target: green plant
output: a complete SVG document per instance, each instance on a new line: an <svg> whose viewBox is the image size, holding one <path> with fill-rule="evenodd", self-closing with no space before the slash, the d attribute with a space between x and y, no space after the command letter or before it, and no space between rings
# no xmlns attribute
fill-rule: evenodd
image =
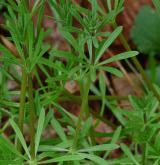
<svg viewBox="0 0 160 165"><path fill-rule="evenodd" d="M135 20L134 25L131 32L131 35L134 42L137 46L140 52L146 55L148 55L149 60L148 64L148 68L147 72L148 74L151 78L154 83L158 83L159 85L159 77L158 73L159 71L159 67L156 60L159 55L160 50L159 49L159 37L160 39L158 28L159 30L160 23L159 19L160 19L159 15L159 11L158 7L159 5L159 1L153 1L154 4L157 9L158 10L154 10L149 6L144 6L140 11ZM155 24L154 25L154 26L151 25ZM149 31L147 30L150 29ZM143 24L142 22L143 20Z"/></svg>
<svg viewBox="0 0 160 165"><path fill-rule="evenodd" d="M113 42L121 32L123 28L119 27L113 32L109 33L101 32L101 29L108 23L112 22L115 18L118 13L122 10L122 1L114 5L114 9L109 12L107 16L99 15L97 12L99 8L97 1L91 1L92 7L91 11L86 9L83 18L81 17L79 12L83 12L75 5L74 5L69 1L64 5L65 1L61 1L60 5L54 1L50 1L59 22L62 22L61 24L59 23L60 31L61 33L71 46L72 51L79 59L79 63L72 61L73 67L75 64L78 70L77 73L74 66L75 71L74 76L71 80L75 80L78 81L79 86L82 99L81 109L76 129L73 147L76 148L82 120L83 115L86 110L86 116L88 116L88 95L91 84L95 81L96 77L96 72L101 70L102 71L106 71L116 75L120 77L123 75L120 71L115 68L111 67L105 65L112 62L132 57L139 53L132 51L119 54L106 60L102 62L99 62L100 58L101 58L105 51ZM73 16L81 24L82 28L73 27L72 24ZM102 90L105 85L103 78L100 78L100 86ZM87 57L84 51L85 49L85 44L87 44L88 49L89 53L89 57ZM108 38L100 42L96 39L100 36L104 36ZM75 39L72 33L73 32L77 33L77 38ZM54 49L51 54L51 55L59 52L54 53ZM108 15L113 16L108 18ZM105 94L104 92L103 97L104 99ZM67 9L66 6L70 6ZM78 11L75 9L78 8Z"/></svg>
<svg viewBox="0 0 160 165"><path fill-rule="evenodd" d="M9 33L9 37L4 38L16 48L16 54L4 44L0 43L0 50L2 53L0 60L2 66L0 69L0 86L2 90L0 92L0 115L1 119L7 118L7 120L1 120L2 125L0 139L0 163L7 164L28 164L32 165L41 164L51 164L56 163L60 165L72 164L76 165L83 164L101 164L105 165L110 164L118 165L123 163L128 164L141 164L158 163L159 145L159 113L157 110L159 106L159 87L156 87L148 80L154 95L150 92L141 99L134 96L124 97L114 96L110 96L107 90L105 73L120 77L124 77L122 71L116 67L110 66L111 63L132 58L138 55L138 52L129 50L103 60L102 57L119 36L122 40L122 45L126 42L122 35L122 27L118 26L111 32L103 30L108 25L114 25L118 14L123 11L124 0L115 0L113 5L110 0L104 2L108 9L107 14L96 0L89 0L91 9L85 8L70 0L61 0L57 1L53 0L36 0L31 8L30 1L22 0L17 1L9 0L3 3L7 11L4 15L7 22L3 26ZM60 50L46 43L45 39L53 29L43 29L42 22L45 8L43 7L47 2L53 11L53 16L58 27L60 34L66 41L69 47L68 51ZM76 102L80 107L79 115L74 115L63 107L60 103L67 101ZM76 82L79 88L79 95L72 94L65 89L65 85L67 81ZM119 107L117 100L127 99L132 106L132 110L124 110ZM112 133L98 132L96 129L102 122L113 128ZM112 114L118 122L118 126L104 117L106 107L109 107ZM101 100L101 105L100 110L97 114L90 105L90 100ZM18 84L18 89L9 90L7 84L8 79L14 81ZM111 153L117 149L121 149L122 153L114 160ZM101 144L97 143L97 137L106 137L110 139ZM126 137L131 141L131 148L123 143ZM56 136L49 135L48 139L44 132L51 132L54 130ZM78 22L79 26L75 26L74 21ZM41 79L42 73L46 80ZM98 78L98 88L95 84ZM37 89L34 87L35 81L37 84ZM35 24L34 19L37 15L37 20ZM141 68L141 64L135 63ZM7 133L10 128L11 132Z"/></svg>
<svg viewBox="0 0 160 165"><path fill-rule="evenodd" d="M130 139L133 144L133 149L135 153L135 156L131 156L131 152L129 155L129 152L126 146L122 145L122 149L132 162L138 162L135 164L146 164L149 160L147 159L153 159L149 156L152 151L151 147L153 139L155 139L157 135L159 122L158 120L159 116L159 113L157 112L156 111L159 105L158 101L154 98L152 94L150 93L149 95L145 97L140 99L132 96L129 98L133 108L133 110L128 110L122 109L118 107L116 108L114 104L111 107L112 111L115 115L119 121L124 127L125 128L123 134L124 132L123 136L129 135L128 136L132 139ZM142 157L140 160L138 148L140 148L143 153Z"/></svg>

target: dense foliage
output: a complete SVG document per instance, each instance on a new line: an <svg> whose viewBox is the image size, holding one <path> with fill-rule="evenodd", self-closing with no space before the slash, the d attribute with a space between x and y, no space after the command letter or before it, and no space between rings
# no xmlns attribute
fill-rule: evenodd
<svg viewBox="0 0 160 165"><path fill-rule="evenodd" d="M123 164L144 165L160 165L160 146L159 119L160 115L159 111L160 91L159 86L149 79L146 73L136 57L140 53L137 51L132 51L130 47L122 33L123 27L117 25L116 21L117 17L124 9L124 0L110 0L102 1L105 7L104 10L97 0L88 0L90 7L86 8L71 0L36 0L32 6L28 0L8 0L1 2L0 8L6 9L3 14L5 18L5 24L1 25L4 30L8 33L7 37L1 36L0 51L0 146L0 164L7 165L12 164L21 165L25 164L34 165L39 164L78 165L82 164L87 165L97 164L106 165L119 165ZM140 12L135 22L131 35L140 52L154 56L159 53L159 28L160 20L159 16L160 6L160 0L153 0L156 11L148 7L144 7ZM138 69L140 75L139 78L143 85L143 94L141 97L135 96L112 96L106 84L106 75L112 75L121 78L126 75L126 71L120 67L111 64L118 62L122 60L125 61L130 69L136 74ZM44 14L45 4L49 5L53 12L53 17L49 18L55 21L61 36L68 44L68 50L59 49L46 42L45 38L50 35L53 29L44 29L42 23ZM103 57L119 37L122 45L126 50L105 59ZM69 109L64 108L62 102L68 102L79 105L78 115L71 113ZM76 83L79 90L75 95L66 90L65 86L67 82ZM97 131L98 127L102 122L113 130L110 133ZM98 113L91 104L94 100L98 100L100 105ZM8 81L16 83L17 87L13 89L8 88ZM128 101L129 108L119 106L122 100ZM112 115L113 120L106 118L107 113ZM107 26L113 27L111 31L107 31ZM55 135L51 135L54 130ZM118 152L117 156L113 155Z"/></svg>

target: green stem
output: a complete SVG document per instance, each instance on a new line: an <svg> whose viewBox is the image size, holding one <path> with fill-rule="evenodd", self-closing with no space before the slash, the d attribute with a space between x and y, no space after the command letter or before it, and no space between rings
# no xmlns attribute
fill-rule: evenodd
<svg viewBox="0 0 160 165"><path fill-rule="evenodd" d="M155 96L160 102L160 95L154 87L152 83L148 77L147 76L143 68L136 57L133 57L131 58L134 64L138 70L141 74L141 75L145 81L148 87L152 92L153 90L153 92ZM122 44L127 51L131 51L131 49L123 34L121 32L120 36L120 40ZM117 26L116 22L114 25L114 28L118 27Z"/></svg>
<svg viewBox="0 0 160 165"><path fill-rule="evenodd" d="M90 84L90 79L89 77L86 81L86 83L82 82L81 87L82 87L80 91L81 91L82 101L80 110L80 114L79 115L77 124L74 138L73 146L73 150L75 150L77 148L77 144L79 136L80 131L81 129L81 125L84 113L86 112L87 114L88 108L88 96L91 82Z"/></svg>
<svg viewBox="0 0 160 165"><path fill-rule="evenodd" d="M34 103L33 92L33 88L32 77L30 73L28 76L28 87L29 103L29 125L30 129L29 127L30 131L30 151L32 159L36 158L35 157L35 129L34 125L35 121L35 114Z"/></svg>
<svg viewBox="0 0 160 165"><path fill-rule="evenodd" d="M24 111L26 98L26 94L27 80L27 75L24 67L22 70L22 75L21 88L20 101L19 114L18 121L18 125L23 135L23 131L24 115ZM17 145L17 149L21 152L22 151L22 147L20 142L18 141Z"/></svg>
<svg viewBox="0 0 160 165"><path fill-rule="evenodd" d="M147 161L147 144L146 142L143 146L143 150L142 159L142 165L146 165Z"/></svg>
<svg viewBox="0 0 160 165"><path fill-rule="evenodd" d="M128 96L105 96L106 99L111 100L115 100L119 101L124 100L128 100ZM100 100L103 98L100 96L89 95L88 97L89 101L93 101ZM76 96L77 98L79 97L77 96Z"/></svg>
<svg viewBox="0 0 160 165"><path fill-rule="evenodd" d="M60 96L59 101L71 101L69 100L74 101L78 103L81 103L81 96L74 95L66 91L64 91L64 95L66 95L61 97ZM128 96L115 96L111 95L113 96L106 96L104 97L108 100L115 100L119 101L124 100L128 100ZM89 101L97 101L102 99L102 97L101 96L89 95L88 98Z"/></svg>

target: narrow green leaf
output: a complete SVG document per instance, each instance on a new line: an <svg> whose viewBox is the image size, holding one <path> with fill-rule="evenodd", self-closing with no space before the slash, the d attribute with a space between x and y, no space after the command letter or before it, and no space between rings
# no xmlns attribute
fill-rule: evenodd
<svg viewBox="0 0 160 165"><path fill-rule="evenodd" d="M13 119L9 119L9 121L14 130L16 134L24 149L29 159L31 159L31 157L28 149L24 138L19 128L16 123L15 123Z"/></svg>
<svg viewBox="0 0 160 165"><path fill-rule="evenodd" d="M45 129L46 127L51 120L53 116L53 111L54 110L50 109L47 114L45 118L44 127Z"/></svg>
<svg viewBox="0 0 160 165"><path fill-rule="evenodd" d="M114 115L123 126L125 126L126 122L125 116L124 118L121 112L122 112L122 109L118 107L112 106L110 107L112 112Z"/></svg>
<svg viewBox="0 0 160 165"><path fill-rule="evenodd" d="M92 39L91 38L87 40L87 44L89 53L90 64L92 61L91 62L92 58Z"/></svg>
<svg viewBox="0 0 160 165"><path fill-rule="evenodd" d="M8 0L7 3L9 3L16 12L18 7L17 5L14 1L10 0ZM7 5L7 4L6 3L6 5Z"/></svg>
<svg viewBox="0 0 160 165"><path fill-rule="evenodd" d="M86 155L80 155L74 154L72 155L66 155L62 156L52 159L47 160L39 163L39 164L43 164L57 162L73 161L80 160L84 160L86 157Z"/></svg>
<svg viewBox="0 0 160 165"><path fill-rule="evenodd" d="M109 32L100 32L96 33L97 38L99 36L105 37L108 37L112 34Z"/></svg>
<svg viewBox="0 0 160 165"><path fill-rule="evenodd" d="M111 63L117 61L122 60L133 57L139 54L137 51L128 51L130 52L125 52L114 56L98 64L98 66L101 65L103 65Z"/></svg>
<svg viewBox="0 0 160 165"><path fill-rule="evenodd" d="M15 59L4 56L1 56L0 59L1 62L4 62L8 64L14 64L19 65L20 63Z"/></svg>
<svg viewBox="0 0 160 165"><path fill-rule="evenodd" d="M62 141L67 141L67 138L65 134L63 129L58 121L53 117L52 121L51 119L51 124L52 126L55 130L57 134L58 134Z"/></svg>
<svg viewBox="0 0 160 165"><path fill-rule="evenodd" d="M92 0L92 14L93 18L96 18L97 11L98 9L98 5L97 0Z"/></svg>
<svg viewBox="0 0 160 165"><path fill-rule="evenodd" d="M99 76L99 86L102 97L103 99L105 97L106 93L106 79L104 73L100 73Z"/></svg>
<svg viewBox="0 0 160 165"><path fill-rule="evenodd" d="M69 43L70 44L72 45L75 50L79 52L80 50L79 51L79 46L77 42L77 40L75 40L75 39L70 33L63 30L60 31L62 35Z"/></svg>
<svg viewBox="0 0 160 165"><path fill-rule="evenodd" d="M102 158L95 155L87 154L83 153L79 153L78 155L83 157L83 156L87 159L91 160L91 161L96 163L97 164L105 165L109 165L107 161L103 159Z"/></svg>
<svg viewBox="0 0 160 165"><path fill-rule="evenodd" d="M35 137L35 156L37 153L38 149L40 141L40 140L42 133L45 120L45 111L42 107L40 114L38 122L38 126L37 131Z"/></svg>
<svg viewBox="0 0 160 165"><path fill-rule="evenodd" d="M31 59L31 63L30 70L29 69L30 73L34 68L34 67L39 61L44 54L49 50L50 46L50 45L47 44L45 45L44 46L40 52L38 53L40 54L38 54Z"/></svg>
<svg viewBox="0 0 160 165"><path fill-rule="evenodd" d="M117 68L105 66L103 66L99 68L114 75L121 78L122 76L123 78L123 73L119 70Z"/></svg>
<svg viewBox="0 0 160 165"><path fill-rule="evenodd" d="M124 153L131 159L134 164L135 162L135 165L140 165L135 158L128 147L124 144L121 144L120 146Z"/></svg>
<svg viewBox="0 0 160 165"><path fill-rule="evenodd" d="M18 34L16 34L15 30L16 32L16 28L14 31L13 29L11 26L12 29L9 29L13 40L16 46L18 52L23 61L25 61L24 53L20 43L20 39L18 38Z"/></svg>
<svg viewBox="0 0 160 165"><path fill-rule="evenodd" d="M120 136L122 129L122 127L120 125L115 131L111 141L111 143L116 143L118 140Z"/></svg>
<svg viewBox="0 0 160 165"><path fill-rule="evenodd" d="M64 148L62 149L71 148L73 144L73 140L66 140L68 141L64 141L56 145L55 147Z"/></svg>
<svg viewBox="0 0 160 165"><path fill-rule="evenodd" d="M13 153L18 157L23 158L21 159L26 159L26 157L25 157L19 153L13 144L6 139L0 135L0 147L2 147L5 151L5 147L6 148Z"/></svg>
<svg viewBox="0 0 160 165"><path fill-rule="evenodd" d="M40 52L41 48L43 44L42 41L43 43L44 35L44 31L45 30L41 29L39 34L38 39L36 43L35 50L34 51L34 55L32 56L37 57Z"/></svg>
<svg viewBox="0 0 160 165"><path fill-rule="evenodd" d="M34 43L34 26L32 21L30 21L28 27L27 25L27 30L28 44L28 53L30 58L32 58L33 54L34 49L33 51Z"/></svg>
<svg viewBox="0 0 160 165"><path fill-rule="evenodd" d="M117 128L114 133L112 137L111 143L114 144L118 141L119 138L121 133L122 127L121 126ZM110 152L111 151L107 151L104 156L103 158L106 159Z"/></svg>
<svg viewBox="0 0 160 165"><path fill-rule="evenodd" d="M83 129L82 133L83 135L81 136L85 137L89 131L92 125L93 119L92 121L92 117L89 117L85 122L83 126L83 127L82 131Z"/></svg>
<svg viewBox="0 0 160 165"><path fill-rule="evenodd" d="M96 52L96 56L95 63L97 63L102 56L106 49L111 45L121 32L122 31L122 27L117 27L117 29L115 29L115 31L111 33L111 34L106 41L102 42L102 44L101 44Z"/></svg>
<svg viewBox="0 0 160 165"><path fill-rule="evenodd" d="M33 7L32 6L31 17L32 17L41 6L42 6L45 1L46 0L36 0Z"/></svg>
<svg viewBox="0 0 160 165"><path fill-rule="evenodd" d="M61 19L62 17L60 5L58 5L56 1L50 0L48 1L53 10L55 15L60 17Z"/></svg>
<svg viewBox="0 0 160 165"><path fill-rule="evenodd" d="M77 61L78 59L78 57L77 57L73 54L71 52L56 50L57 49L53 49L50 51L50 55L54 57L54 56L57 57L64 57L64 58L72 60L70 59L75 60Z"/></svg>
<svg viewBox="0 0 160 165"><path fill-rule="evenodd" d="M113 10L112 9L112 7L111 0L107 0L107 6L109 11Z"/></svg>
<svg viewBox="0 0 160 165"><path fill-rule="evenodd" d="M96 78L96 69L92 64L90 67L90 76L92 81L95 82Z"/></svg>
<svg viewBox="0 0 160 165"><path fill-rule="evenodd" d="M101 144L103 145L98 145L86 148L78 150L78 152L87 152L100 151L114 150L120 147L116 144Z"/></svg>
<svg viewBox="0 0 160 165"><path fill-rule="evenodd" d="M6 59L4 58L9 59L16 64L19 64L19 62L16 58L6 47L1 44L0 45L0 50L3 54L4 57L1 58L4 59L2 58Z"/></svg>
<svg viewBox="0 0 160 165"><path fill-rule="evenodd" d="M10 5L7 5L8 12L11 18L12 18L15 22L16 18L15 14Z"/></svg>
<svg viewBox="0 0 160 165"><path fill-rule="evenodd" d="M38 150L39 151L45 152L44 151L50 152L52 151L61 152L66 152L70 151L67 149L54 146L45 145L41 145Z"/></svg>
<svg viewBox="0 0 160 165"><path fill-rule="evenodd" d="M45 7L46 6L42 5L39 10L39 13L37 23L37 34L41 33L40 32L40 30L42 26L42 21L44 14L44 9ZM36 2L37 2L37 1L36 0ZM36 4L36 3L35 2L35 4Z"/></svg>

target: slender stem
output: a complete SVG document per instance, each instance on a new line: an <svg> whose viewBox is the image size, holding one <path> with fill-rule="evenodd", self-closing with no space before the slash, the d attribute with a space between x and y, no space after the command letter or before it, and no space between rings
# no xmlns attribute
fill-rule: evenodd
<svg viewBox="0 0 160 165"><path fill-rule="evenodd" d="M78 103L81 103L81 96L75 95L72 94L66 91L64 91L65 96L60 97L59 100L60 101L71 101L69 100L74 101ZM106 99L111 100L115 100L119 101L124 100L128 100L128 96L117 96L111 95L113 96L105 96ZM101 96L89 95L88 96L88 100L91 101L97 101L102 99L102 97Z"/></svg>
<svg viewBox="0 0 160 165"><path fill-rule="evenodd" d="M111 100L118 100L116 101L124 100L128 100L128 96L105 96L106 99ZM88 97L89 101L93 101L100 100L103 98L100 96L89 95Z"/></svg>
<svg viewBox="0 0 160 165"><path fill-rule="evenodd" d="M143 147L142 160L142 165L146 165L147 161L147 143L144 143Z"/></svg>
<svg viewBox="0 0 160 165"><path fill-rule="evenodd" d="M85 112L89 111L88 110L88 96L91 82L90 84L90 79L89 77L86 81L86 83L82 82L81 86L82 84L81 92L82 100L80 112L78 119L78 120L75 133L73 145L73 150L74 150L76 149L79 136L80 131L81 129L81 125L84 113Z"/></svg>
<svg viewBox="0 0 160 165"><path fill-rule="evenodd" d="M150 90L152 90L155 96L160 102L160 95L154 87L152 83L148 77L147 76L143 68L136 57L133 57L131 58L134 64L138 70L141 74L147 85ZM127 51L131 51L131 49L128 43L122 33L120 35L120 39L122 44ZM114 25L115 29L117 26L116 22Z"/></svg>
<svg viewBox="0 0 160 165"><path fill-rule="evenodd" d="M23 135L23 131L24 115L24 111L26 98L26 94L27 80L27 75L24 67L22 70L22 75L21 88L20 101L19 114L18 121L18 125ZM22 147L20 142L18 141L17 145L17 149L21 152L22 151Z"/></svg>
<svg viewBox="0 0 160 165"><path fill-rule="evenodd" d="M102 116L101 116L96 112L90 108L89 111L93 116L106 124L114 128L118 127L110 121L105 118ZM72 95L74 96L73 98L70 98L64 97L65 98L62 97L58 100L60 101L73 101L79 104L81 104L81 100L80 96L76 96ZM94 100L100 100L101 98L102 97L98 97L94 98L93 96ZM126 99L128 99L128 97L124 97L126 98L121 98L121 100ZM90 100L89 97L88 95L88 100ZM75 100L74 97L77 97L76 98ZM110 99L114 99L116 98L112 98Z"/></svg>
<svg viewBox="0 0 160 165"><path fill-rule="evenodd" d="M29 125L30 129L29 127L30 131L30 151L32 159L36 158L35 157L35 129L34 125L35 121L35 114L34 103L33 92L33 88L32 77L30 73L28 76L28 86L29 102Z"/></svg>

